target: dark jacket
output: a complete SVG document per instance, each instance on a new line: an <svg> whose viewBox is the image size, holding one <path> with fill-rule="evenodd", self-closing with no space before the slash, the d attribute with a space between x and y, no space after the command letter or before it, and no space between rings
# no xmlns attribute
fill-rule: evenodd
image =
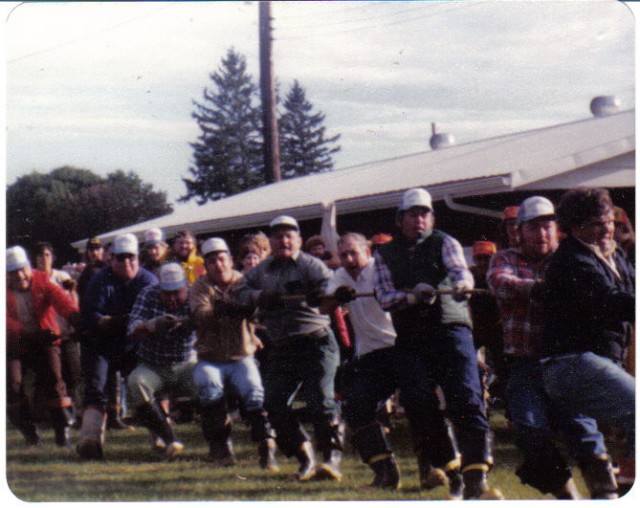
<svg viewBox="0 0 640 508"><path fill-rule="evenodd" d="M620 278L594 253L578 240L569 235L561 244L552 258L545 277L544 306L543 356L568 353L591 352L611 359L616 362L622 361L630 339L632 324L635 320L635 271L620 248L614 254Z"/></svg>

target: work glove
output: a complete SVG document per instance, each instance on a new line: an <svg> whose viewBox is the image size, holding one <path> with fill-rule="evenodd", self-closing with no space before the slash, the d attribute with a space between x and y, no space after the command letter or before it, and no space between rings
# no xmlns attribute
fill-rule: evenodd
<svg viewBox="0 0 640 508"><path fill-rule="evenodd" d="M97 326L105 333L112 335L125 335L127 329L129 317L126 313L122 315L116 315L112 316L106 315L101 318Z"/></svg>
<svg viewBox="0 0 640 508"><path fill-rule="evenodd" d="M473 287L466 281L462 280L455 283L453 290L452 296L455 301L460 302L468 300L471 296L471 293L469 291Z"/></svg>
<svg viewBox="0 0 640 508"><path fill-rule="evenodd" d="M177 327L181 323L180 319L175 316L166 314L150 319L144 322L145 327L152 333L164 334L168 332Z"/></svg>
<svg viewBox="0 0 640 508"><path fill-rule="evenodd" d="M61 285L65 290L70 291L75 290L77 286L77 284L75 280L71 279L68 279L63 281Z"/></svg>
<svg viewBox="0 0 640 508"><path fill-rule="evenodd" d="M52 331L48 329L41 330L35 333L35 337L37 342L42 345L47 346L52 344L60 338Z"/></svg>
<svg viewBox="0 0 640 508"><path fill-rule="evenodd" d="M259 295L256 301L257 306L266 309L271 309L281 306L281 300L280 295L278 292L271 290L262 290Z"/></svg>
<svg viewBox="0 0 640 508"><path fill-rule="evenodd" d="M350 302L356 299L356 291L353 287L347 286L341 286L335 289L334 298L341 304L345 304Z"/></svg>
<svg viewBox="0 0 640 508"><path fill-rule="evenodd" d="M435 303L436 299L435 291L434 287L426 283L422 282L417 284L411 291L407 293L407 304L412 305L421 304L432 305Z"/></svg>
<svg viewBox="0 0 640 508"><path fill-rule="evenodd" d="M319 307L321 303L323 295L323 292L319 290L313 290L305 295L305 299L309 307Z"/></svg>

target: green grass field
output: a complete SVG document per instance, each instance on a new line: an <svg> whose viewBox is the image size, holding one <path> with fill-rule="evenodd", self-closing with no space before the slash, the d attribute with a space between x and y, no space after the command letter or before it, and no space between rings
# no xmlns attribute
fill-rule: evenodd
<svg viewBox="0 0 640 508"><path fill-rule="evenodd" d="M297 461L278 455L282 471L268 474L258 467L256 449L249 441L247 428L240 422L235 425L233 436L239 465L228 468L216 468L205 460L208 451L197 422L178 425L178 434L185 446L183 454L170 462L152 452L147 430L139 427L134 432L108 431L105 461L79 461L74 451L57 449L53 443L53 431L45 428L42 433L44 444L40 449L26 449L20 434L10 426L7 431L6 468L8 485L16 497L24 501L232 501L260 501L423 500L445 499L447 493L444 486L428 492L419 489L416 461L412 453L406 421L396 420L390 438L399 460L402 477L402 488L396 492L364 490L360 487L372 480L372 471L362 463L348 444L342 466L343 482L312 481L300 484L287 478L297 470ZM495 433L494 457L496 465L490 475L490 483L501 490L508 500L553 499L521 484L514 472L520 459L501 413L495 413L490 420ZM578 470L574 469L577 483L582 494L588 496Z"/></svg>

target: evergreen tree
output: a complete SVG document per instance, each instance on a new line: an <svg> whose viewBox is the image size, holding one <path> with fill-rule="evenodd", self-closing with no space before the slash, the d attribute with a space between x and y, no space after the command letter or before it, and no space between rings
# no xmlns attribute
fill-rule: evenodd
<svg viewBox="0 0 640 508"><path fill-rule="evenodd" d="M279 122L282 177L285 179L333 170L332 155L341 149L334 143L340 138L339 134L329 138L325 138L326 129L323 125L326 116L320 112L312 113L313 106L306 98L305 90L295 80L283 103L284 111L280 118Z"/></svg>
<svg viewBox="0 0 640 508"><path fill-rule="evenodd" d="M193 151L193 164L188 171L193 178L182 178L188 192L178 200L183 202L195 198L199 205L211 200L217 200L264 184L260 108L254 104L258 99L256 86L246 71L246 59L231 48L222 60L217 72L209 74L214 86L214 90L204 89L202 104L193 100L195 110L191 116L196 119L201 132L197 142L191 144Z"/></svg>

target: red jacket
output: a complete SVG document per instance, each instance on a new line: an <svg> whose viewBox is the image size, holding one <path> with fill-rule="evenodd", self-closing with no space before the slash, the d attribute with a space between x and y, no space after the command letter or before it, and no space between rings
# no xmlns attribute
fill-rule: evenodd
<svg viewBox="0 0 640 508"><path fill-rule="evenodd" d="M59 335L60 331L56 318L56 312L62 317L67 318L73 313L79 312L78 306L64 290L48 279L48 274L33 269L31 288L33 310L42 330L51 330L54 334ZM16 301L12 290L8 289L6 293L7 317L7 350L17 351L21 341L23 326L18 317Z"/></svg>

